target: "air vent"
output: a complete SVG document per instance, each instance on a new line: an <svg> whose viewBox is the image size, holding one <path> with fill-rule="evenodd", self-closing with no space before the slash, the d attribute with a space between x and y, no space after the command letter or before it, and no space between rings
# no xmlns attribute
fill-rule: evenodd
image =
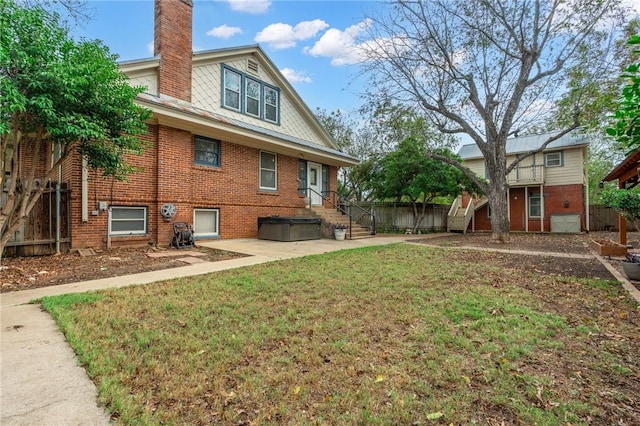
<svg viewBox="0 0 640 426"><path fill-rule="evenodd" d="M259 63L252 59L248 59L247 64L247 71L257 75L259 71Z"/></svg>

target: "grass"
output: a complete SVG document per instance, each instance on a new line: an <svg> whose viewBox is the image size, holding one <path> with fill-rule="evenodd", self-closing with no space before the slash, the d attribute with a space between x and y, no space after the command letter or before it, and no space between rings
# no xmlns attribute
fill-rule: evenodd
<svg viewBox="0 0 640 426"><path fill-rule="evenodd" d="M576 327L577 312L570 316L549 307L568 284L551 278L527 274L543 291L532 291L519 283L512 272L479 264L470 265L450 259L445 251L407 245L396 245L330 253L185 279L79 295L43 298L43 306L51 312L99 389L100 399L121 424L368 424L379 425L416 424L577 424L601 418L614 423L609 404L629 405L638 390L617 386L612 398L584 390L606 386L599 381L627 381L638 377L638 365L628 340L609 342L602 354L592 345L594 333L601 333L607 321L596 318ZM638 311L625 302L617 284L575 279L569 286L584 288L587 298L566 303L611 303L637 321ZM626 419L617 407L615 416ZM619 328L618 337L628 331Z"/></svg>

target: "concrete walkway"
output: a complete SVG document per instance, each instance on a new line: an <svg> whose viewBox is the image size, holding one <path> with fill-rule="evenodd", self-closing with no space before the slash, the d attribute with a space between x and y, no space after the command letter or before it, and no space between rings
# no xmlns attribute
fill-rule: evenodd
<svg viewBox="0 0 640 426"><path fill-rule="evenodd" d="M109 425L109 416L96 402L97 391L84 370L78 364L74 353L48 313L42 311L38 304L28 304L33 300L46 296L150 283L161 280L202 274L274 261L352 248L397 243L417 238L424 239L427 235L406 236L402 235L340 241L328 239L294 242L280 242L250 239L226 240L202 243L203 246L247 254L247 257L223 261L202 263L171 269L8 293L0 295L0 421L0 425Z"/></svg>

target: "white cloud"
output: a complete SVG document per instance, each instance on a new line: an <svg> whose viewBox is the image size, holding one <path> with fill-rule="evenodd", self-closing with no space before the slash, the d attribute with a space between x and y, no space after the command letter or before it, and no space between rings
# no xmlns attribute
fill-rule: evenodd
<svg viewBox="0 0 640 426"><path fill-rule="evenodd" d="M152 41L147 44L147 49L152 56L154 53L154 41Z"/></svg>
<svg viewBox="0 0 640 426"><path fill-rule="evenodd" d="M220 26L213 28L205 33L209 36L220 38L227 39L237 34L242 34L241 28L237 27L230 27L225 24Z"/></svg>
<svg viewBox="0 0 640 426"><path fill-rule="evenodd" d="M317 19L312 21L304 21L299 23L294 27L288 24L280 23L272 24L266 27L255 36L255 41L259 43L265 43L274 49L285 49L295 47L297 41L310 39L329 26L326 22Z"/></svg>
<svg viewBox="0 0 640 426"><path fill-rule="evenodd" d="M243 12L253 14L262 14L266 13L270 6L272 2L271 0L228 0L231 10L239 12Z"/></svg>
<svg viewBox="0 0 640 426"><path fill-rule="evenodd" d="M342 31L332 28L325 32L321 38L311 47L305 47L304 52L313 56L320 56L332 58L331 64L336 66L352 64L363 62L366 58L363 51L371 43L356 44L356 37L365 31L371 24L371 20L365 20L357 24L349 27Z"/></svg>
<svg viewBox="0 0 640 426"><path fill-rule="evenodd" d="M306 75L304 71L296 71L289 68L285 68L280 70L280 71L290 83L294 84L297 83L311 83L312 79Z"/></svg>

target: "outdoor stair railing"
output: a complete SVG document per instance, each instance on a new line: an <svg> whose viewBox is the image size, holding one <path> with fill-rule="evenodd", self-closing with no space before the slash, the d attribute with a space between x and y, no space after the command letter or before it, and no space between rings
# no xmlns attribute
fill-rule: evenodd
<svg viewBox="0 0 640 426"><path fill-rule="evenodd" d="M452 204L448 214L447 221L447 232L450 232L452 230L460 230L466 233L466 230L473 217L475 209L475 203L473 199L469 201L467 206L464 211L464 215L459 215L458 213L462 207L462 197L457 197Z"/></svg>
<svg viewBox="0 0 640 426"><path fill-rule="evenodd" d="M376 222L375 215L372 210L367 210L345 198L340 196L337 192L333 191L319 193L315 190L311 188L305 188L304 190L309 198L310 199L312 193L320 196L323 201L329 204L339 212L345 215L349 218L349 238L351 239L352 235L353 223L356 222L366 216L369 216L371 225L369 230L371 235L376 235ZM357 218L353 219L356 214Z"/></svg>

